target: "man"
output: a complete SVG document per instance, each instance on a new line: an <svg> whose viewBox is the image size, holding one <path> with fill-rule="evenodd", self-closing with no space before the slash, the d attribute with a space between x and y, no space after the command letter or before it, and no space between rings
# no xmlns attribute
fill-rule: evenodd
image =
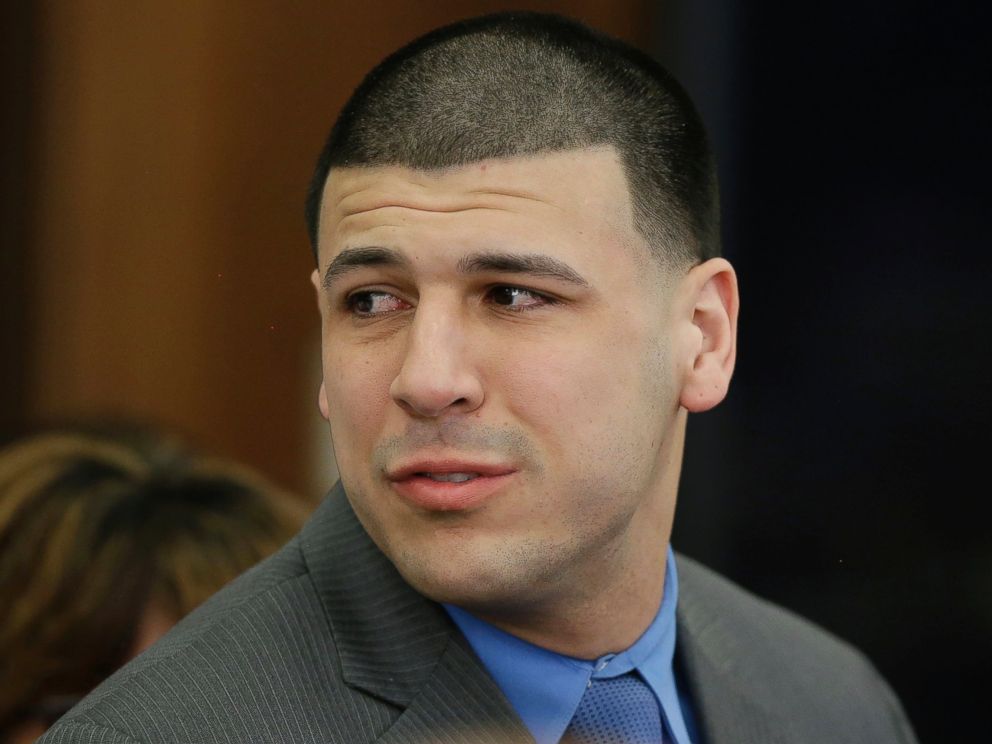
<svg viewBox="0 0 992 744"><path fill-rule="evenodd" d="M738 299L734 270L719 254L714 168L702 126L689 100L669 75L644 55L557 17L509 13L439 29L396 53L369 74L340 115L318 164L307 208L317 263L313 278L322 320L324 377L318 404L329 423L342 481L295 541L221 593L67 716L44 741L615 742L913 742L913 736L894 696L862 656L822 632L735 587L668 549L688 413L715 407L726 394L734 364Z"/></svg>

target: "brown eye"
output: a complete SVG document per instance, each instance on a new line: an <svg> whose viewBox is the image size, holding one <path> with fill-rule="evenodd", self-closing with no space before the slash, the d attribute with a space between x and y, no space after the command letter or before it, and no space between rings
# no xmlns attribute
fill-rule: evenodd
<svg viewBox="0 0 992 744"><path fill-rule="evenodd" d="M402 300L386 292L378 291L360 291L349 295L346 300L346 307L348 311L359 317L371 317L404 309L410 306Z"/></svg>
<svg viewBox="0 0 992 744"><path fill-rule="evenodd" d="M489 299L495 304L512 309L524 309L551 304L551 299L545 296L523 288L511 286L496 286L489 291Z"/></svg>

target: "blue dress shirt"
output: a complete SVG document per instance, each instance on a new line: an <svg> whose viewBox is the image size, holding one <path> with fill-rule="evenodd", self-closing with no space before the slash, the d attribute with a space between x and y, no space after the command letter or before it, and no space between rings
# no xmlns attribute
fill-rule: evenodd
<svg viewBox="0 0 992 744"><path fill-rule="evenodd" d="M653 621L637 641L627 650L591 661L565 656L534 645L507 633L477 618L463 609L450 605L444 607L533 736L537 744L557 744L568 726L592 678L612 678L636 669L649 686L659 702L667 741L673 744L691 744L696 738L688 699L677 688L673 664L676 635L675 613L678 593L677 572L673 553L669 546L662 603Z"/></svg>

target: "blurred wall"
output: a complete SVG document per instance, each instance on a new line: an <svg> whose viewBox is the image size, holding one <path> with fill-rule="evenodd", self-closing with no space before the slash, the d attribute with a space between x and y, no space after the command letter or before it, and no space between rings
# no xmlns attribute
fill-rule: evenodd
<svg viewBox="0 0 992 744"><path fill-rule="evenodd" d="M16 325L19 361L8 366L19 374L18 416L22 424L95 414L126 414L154 420L184 431L210 450L244 459L291 487L314 492L330 480L314 453L317 428L315 397L319 376L317 315L308 278L313 266L302 217L303 197L316 156L340 106L365 72L389 52L424 31L457 18L500 9L528 7L571 14L641 45L649 43L649 3L642 0L547 2L381 2L360 4L315 0L287 3L204 0L188 3L107 1L19 4L38 32L20 43L33 58L33 88L21 140L30 147L30 180L22 250L10 250L12 274L31 296L32 316Z"/></svg>
<svg viewBox="0 0 992 744"><path fill-rule="evenodd" d="M30 343L29 332L32 307L27 290L27 257L30 250L30 220L29 209L33 178L32 147L34 118L31 103L34 94L33 79L36 44L34 7L26 0L0 3L0 101L3 105L0 120L0 439L18 433L25 425L27 414L25 391L30 375L26 356Z"/></svg>

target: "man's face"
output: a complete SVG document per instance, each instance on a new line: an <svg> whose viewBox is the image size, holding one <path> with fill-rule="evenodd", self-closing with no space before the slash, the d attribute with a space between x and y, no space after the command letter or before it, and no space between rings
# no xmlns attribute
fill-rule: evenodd
<svg viewBox="0 0 992 744"><path fill-rule="evenodd" d="M396 167L336 169L327 182L321 214L319 269L314 275L322 318L324 380L320 406L328 420L343 483L361 523L409 582L427 596L473 608L526 608L627 578L631 566L646 559L658 567L668 538L680 462L684 412L679 407L678 366L672 356L672 289L633 226L628 188L614 149L602 148L477 163L436 173Z"/></svg>

